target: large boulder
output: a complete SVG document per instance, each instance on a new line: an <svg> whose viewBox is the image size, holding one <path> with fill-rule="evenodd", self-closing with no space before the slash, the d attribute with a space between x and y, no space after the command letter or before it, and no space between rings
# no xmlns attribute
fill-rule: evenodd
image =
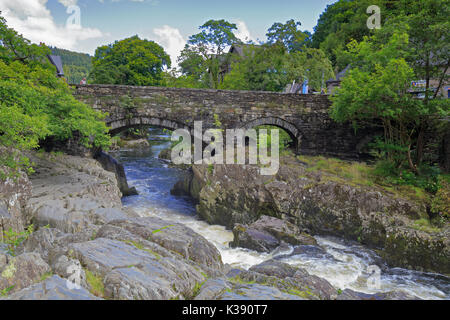
<svg viewBox="0 0 450 320"><path fill-rule="evenodd" d="M78 259L81 263L93 276L102 288L100 294L107 298L131 300L135 299L144 300L165 300L178 297L187 298L191 297L194 293L198 284L204 282L206 279L202 272L178 259L162 257L155 253L131 244L119 241L101 238L92 241L70 245L68 254L73 258Z"/></svg>
<svg viewBox="0 0 450 320"><path fill-rule="evenodd" d="M285 220L267 216L263 216L255 222L247 226L245 226L237 223L233 229L234 239L230 245L233 247L241 247L262 252L271 252L282 244L297 245L317 245L316 241L313 237L301 232L297 226Z"/></svg>
<svg viewBox="0 0 450 320"><path fill-rule="evenodd" d="M33 188L31 197L27 204L26 211L29 217L37 227L49 226L68 233L74 233L81 232L96 225L102 225L114 219L126 218L133 214L122 210L121 199L122 195L118 187L115 174L104 170L96 160L62 155L34 154L31 159L36 163L36 172L31 178Z"/></svg>
<svg viewBox="0 0 450 320"><path fill-rule="evenodd" d="M220 271L223 267L222 258L217 248L201 236L190 229L180 224L174 223L157 218L150 217L144 218L136 218L124 220L118 220L110 222L107 226L115 226L127 231L132 234L156 244L180 256L186 260L190 260L200 265Z"/></svg>

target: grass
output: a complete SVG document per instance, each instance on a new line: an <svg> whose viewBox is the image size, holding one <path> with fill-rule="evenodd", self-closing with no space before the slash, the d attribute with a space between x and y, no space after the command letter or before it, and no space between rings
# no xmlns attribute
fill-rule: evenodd
<svg viewBox="0 0 450 320"><path fill-rule="evenodd" d="M53 274L51 271L49 272L44 273L41 277L40 280L42 282L53 276Z"/></svg>
<svg viewBox="0 0 450 320"><path fill-rule="evenodd" d="M306 171L310 173L318 172L322 173L321 180L325 182L332 181L347 184L353 186L358 186L375 187L383 191L393 194L399 197L406 198L411 200L430 203L432 195L423 189L412 185L398 185L390 184L375 174L375 167L364 163L352 161L348 161L332 158L328 158L321 156L307 156L301 155L296 158L307 165Z"/></svg>
<svg viewBox="0 0 450 320"><path fill-rule="evenodd" d="M0 297L6 297L8 296L10 291L14 289L15 286L14 285L7 288L0 290Z"/></svg>
<svg viewBox="0 0 450 320"><path fill-rule="evenodd" d="M101 277L97 275L86 269L85 270L86 276L86 280L90 288L90 292L94 295L101 298L104 298L105 292L103 281Z"/></svg>
<svg viewBox="0 0 450 320"><path fill-rule="evenodd" d="M412 227L417 230L422 231L424 231L430 233L436 233L442 231L438 228L433 226L429 220L424 218L418 220L416 220L413 225Z"/></svg>
<svg viewBox="0 0 450 320"><path fill-rule="evenodd" d="M159 260L163 257L157 253L151 250L146 248L141 244L137 242L129 240L125 241L124 242L133 246L140 250L146 251L147 252L151 254L158 260Z"/></svg>

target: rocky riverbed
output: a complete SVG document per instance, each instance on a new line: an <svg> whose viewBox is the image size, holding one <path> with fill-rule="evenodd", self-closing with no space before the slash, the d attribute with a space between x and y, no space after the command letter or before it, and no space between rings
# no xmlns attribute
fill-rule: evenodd
<svg viewBox="0 0 450 320"><path fill-rule="evenodd" d="M295 245L302 244L313 244L310 235L329 235L357 241L373 249L392 266L437 273L450 274L450 227L448 223L438 230L419 230L414 222L421 219L429 219L427 208L423 202L412 200L405 196L387 192L379 188L357 185L343 181L325 173L310 171L306 164L293 157L287 157L282 160L280 170L276 176L261 176L257 166L218 165L212 166L194 165L189 176L177 183L172 192L179 195L186 194L198 200L197 213L205 220L212 224L220 224L234 231L234 246L244 247L263 252L272 250L283 243Z"/></svg>
<svg viewBox="0 0 450 320"><path fill-rule="evenodd" d="M129 206L123 206L116 173L105 171L97 160L61 155L38 153L31 155L37 171L29 178L23 175L17 179L0 182L0 232L11 229L20 233L32 223L35 231L11 251L11 247L0 243L0 299L237 299L314 299L418 299L414 295L401 290L394 290L368 294L334 286L327 280L289 263L287 258L304 250L325 247L311 236L313 229L292 218L284 200L291 197L286 188L291 188L286 180L254 182L244 173L252 171L249 167L233 174L225 167L216 167L212 172L207 168L193 167L194 174L174 189L187 191L199 200L198 213L209 222L222 224L234 229L234 240L231 245L272 253L248 269L224 263L218 246L178 220L147 215ZM250 179L237 188L223 181L243 181L243 177ZM280 198L276 199L266 190L280 190ZM256 187L244 190L247 185L256 182ZM283 214L271 214L283 210ZM279 255L273 253L278 247ZM290 251L294 245L296 252ZM420 209L412 208L409 212Z"/></svg>

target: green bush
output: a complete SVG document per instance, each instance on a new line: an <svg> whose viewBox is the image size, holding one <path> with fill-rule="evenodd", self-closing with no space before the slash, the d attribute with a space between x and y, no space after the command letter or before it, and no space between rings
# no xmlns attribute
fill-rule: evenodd
<svg viewBox="0 0 450 320"><path fill-rule="evenodd" d="M48 62L46 55L51 53L47 47L32 44L7 26L5 21L0 15L0 39L3 44L0 48L0 145L8 149L27 150L38 148L40 141L48 137L63 141L72 137L76 131L81 137L81 142L87 147L93 146L107 148L110 144L108 129L103 121L104 115L78 101L73 97L71 89L64 80L57 77L55 68ZM3 151L0 155L0 162L8 162L7 156ZM15 168L11 164L6 167Z"/></svg>

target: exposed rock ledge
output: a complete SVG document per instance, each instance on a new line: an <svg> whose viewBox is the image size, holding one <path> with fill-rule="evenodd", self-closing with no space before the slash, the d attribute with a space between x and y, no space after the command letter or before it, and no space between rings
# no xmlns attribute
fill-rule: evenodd
<svg viewBox="0 0 450 320"><path fill-rule="evenodd" d="M241 237L233 244L263 251L281 241L269 233L261 234L258 219L263 216L275 217L296 226L301 231L311 235L332 235L358 241L376 250L392 266L450 274L450 229L448 225L439 232L431 233L413 228L414 221L427 216L425 205L386 193L373 187L357 186L322 178L320 173L309 172L306 166L296 159L295 162L282 165L278 174L272 177L259 176L259 168L254 166L218 165L213 167L193 165L190 176L173 187L172 194L187 194L198 200L197 211L200 216L211 224L220 224L234 230L235 236Z"/></svg>
<svg viewBox="0 0 450 320"><path fill-rule="evenodd" d="M37 229L26 241L16 248L14 256L7 252L5 245L0 243L0 292L7 295L0 299L68 299L87 300L103 298L108 299L342 299L416 299L400 292L375 295L366 295L347 290L342 292L323 279L310 275L304 270L271 260L249 270L232 270L224 264L217 249L204 238L185 226L156 218L140 217L135 213L122 207L121 196L114 173L105 171L95 160L68 156L51 156L45 153L32 156L38 171L29 179L24 175L17 179L0 182L0 206L2 210L2 224L20 231L31 222ZM279 232L284 230L285 226L269 230L262 227L264 232ZM79 287L72 285L68 280L75 281Z"/></svg>

